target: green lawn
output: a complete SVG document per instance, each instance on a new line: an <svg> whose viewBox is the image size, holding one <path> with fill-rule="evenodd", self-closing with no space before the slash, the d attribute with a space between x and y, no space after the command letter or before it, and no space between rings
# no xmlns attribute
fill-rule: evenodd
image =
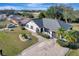
<svg viewBox="0 0 79 59"><path fill-rule="evenodd" d="M32 40L29 40L25 42L22 42L19 38L19 34L24 32L25 33L29 34L30 35L32 34L30 33L29 32L25 30L21 30L20 28L17 28L13 31L8 31L0 32L0 49L4 50L3 51L4 56L5 55L10 55L8 56L15 55L16 55L26 48L37 42L37 38L33 36L32 35Z"/></svg>
<svg viewBox="0 0 79 59"><path fill-rule="evenodd" d="M73 29L79 31L79 24L77 23L72 23Z"/></svg>
<svg viewBox="0 0 79 59"><path fill-rule="evenodd" d="M74 50L70 49L68 53L67 52L66 56L79 56L79 49Z"/></svg>

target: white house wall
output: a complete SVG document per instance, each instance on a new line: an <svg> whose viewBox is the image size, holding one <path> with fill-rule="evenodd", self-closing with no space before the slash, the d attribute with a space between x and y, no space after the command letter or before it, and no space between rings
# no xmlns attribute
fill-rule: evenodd
<svg viewBox="0 0 79 59"><path fill-rule="evenodd" d="M39 26L38 26L32 21L30 21L30 22L26 24L25 28L30 31L35 32L36 32L36 28L38 28L40 30ZM31 29L31 26L33 26L33 29ZM26 26L29 25L29 27Z"/></svg>

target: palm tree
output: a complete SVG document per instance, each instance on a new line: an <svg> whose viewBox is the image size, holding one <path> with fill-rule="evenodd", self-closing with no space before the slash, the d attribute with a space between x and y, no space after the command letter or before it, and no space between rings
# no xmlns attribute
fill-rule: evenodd
<svg viewBox="0 0 79 59"><path fill-rule="evenodd" d="M63 36L65 32L64 28L59 28L59 30L57 32L57 38L62 39Z"/></svg>
<svg viewBox="0 0 79 59"><path fill-rule="evenodd" d="M77 34L76 35L76 31L70 30L72 31L65 31L64 28L60 28L57 32L57 37L58 39L62 39L63 41L63 37L66 41L71 42L77 42L77 38L79 38Z"/></svg>
<svg viewBox="0 0 79 59"><path fill-rule="evenodd" d="M67 31L64 36L65 39L69 42L77 42L78 35L75 34L75 31ZM76 36L75 37L75 35L76 35Z"/></svg>

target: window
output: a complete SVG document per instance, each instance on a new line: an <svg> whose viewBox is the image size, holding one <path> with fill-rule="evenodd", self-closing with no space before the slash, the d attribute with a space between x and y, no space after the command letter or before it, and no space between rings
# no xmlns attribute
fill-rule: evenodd
<svg viewBox="0 0 79 59"><path fill-rule="evenodd" d="M40 29L36 28L36 32L39 32L39 30Z"/></svg>
<svg viewBox="0 0 79 59"><path fill-rule="evenodd" d="M72 30L72 27L69 29Z"/></svg>
<svg viewBox="0 0 79 59"><path fill-rule="evenodd" d="M44 29L45 32L49 32L49 29L45 28Z"/></svg>
<svg viewBox="0 0 79 59"><path fill-rule="evenodd" d="M33 29L33 26L31 26L31 29Z"/></svg>
<svg viewBox="0 0 79 59"><path fill-rule="evenodd" d="M26 27L29 27L29 25L26 25Z"/></svg>

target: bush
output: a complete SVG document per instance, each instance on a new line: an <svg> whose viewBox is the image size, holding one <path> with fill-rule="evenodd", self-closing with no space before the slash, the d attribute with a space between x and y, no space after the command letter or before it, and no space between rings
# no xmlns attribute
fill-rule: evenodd
<svg viewBox="0 0 79 59"><path fill-rule="evenodd" d="M26 30L23 26L22 29L22 30Z"/></svg>
<svg viewBox="0 0 79 59"><path fill-rule="evenodd" d="M78 49L79 47L79 43L70 43L68 47L72 49Z"/></svg>
<svg viewBox="0 0 79 59"><path fill-rule="evenodd" d="M28 36L26 34L22 34L22 36L26 39L28 39Z"/></svg>
<svg viewBox="0 0 79 59"><path fill-rule="evenodd" d="M32 40L31 36L27 35L24 33L21 35L26 39Z"/></svg>
<svg viewBox="0 0 79 59"><path fill-rule="evenodd" d="M32 39L29 35L28 38L29 40L33 40Z"/></svg>
<svg viewBox="0 0 79 59"><path fill-rule="evenodd" d="M14 29L10 29L10 31L14 31Z"/></svg>
<svg viewBox="0 0 79 59"><path fill-rule="evenodd" d="M69 43L63 40L58 39L57 42L60 46L66 47L70 44Z"/></svg>
<svg viewBox="0 0 79 59"><path fill-rule="evenodd" d="M79 43L69 42L62 40L58 39L60 40L57 40L57 42L60 46L65 47L72 49L78 49L79 47Z"/></svg>

